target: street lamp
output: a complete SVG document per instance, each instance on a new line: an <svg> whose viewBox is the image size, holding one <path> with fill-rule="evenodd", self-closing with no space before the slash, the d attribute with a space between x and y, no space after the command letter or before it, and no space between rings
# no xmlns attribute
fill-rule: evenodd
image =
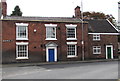
<svg viewBox="0 0 120 81"><path fill-rule="evenodd" d="M86 60L85 59L84 48L84 29L83 22L84 24L83 17L83 1L81 0L81 14L82 26L82 42L81 40L82 48L82 61Z"/></svg>

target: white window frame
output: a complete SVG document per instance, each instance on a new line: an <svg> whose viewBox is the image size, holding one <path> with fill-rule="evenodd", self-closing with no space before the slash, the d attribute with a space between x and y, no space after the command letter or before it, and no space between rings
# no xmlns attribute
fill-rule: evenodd
<svg viewBox="0 0 120 81"><path fill-rule="evenodd" d="M67 40L77 40L76 31L76 29L77 25L69 24L71 25L65 25L66 27L66 38L67 36L68 31L67 33L68 28L74 28L75 30L75 38L67 38Z"/></svg>
<svg viewBox="0 0 120 81"><path fill-rule="evenodd" d="M93 41L100 41L100 34L93 34Z"/></svg>
<svg viewBox="0 0 120 81"><path fill-rule="evenodd" d="M93 46L93 50L93 54L101 54L101 47L102 46ZM94 50L100 50L99 52L97 51L95 52Z"/></svg>
<svg viewBox="0 0 120 81"><path fill-rule="evenodd" d="M67 58L70 58L77 57L77 42L67 42ZM68 45L75 45L75 55L68 55Z"/></svg>
<svg viewBox="0 0 120 81"><path fill-rule="evenodd" d="M16 40L28 40L28 23L16 23ZM24 26L26 27L26 38L19 37L18 34L18 28L21 27Z"/></svg>
<svg viewBox="0 0 120 81"><path fill-rule="evenodd" d="M16 59L28 59L28 46L28 42L17 42L16 45ZM26 57L18 57L18 46L20 45L26 45L27 46L26 51L27 49L26 53L27 52L26 56L27 55Z"/></svg>
<svg viewBox="0 0 120 81"><path fill-rule="evenodd" d="M46 39L44 40L57 40L56 35L56 30L57 24L45 24L46 30ZM55 38L47 38L47 28L55 28Z"/></svg>

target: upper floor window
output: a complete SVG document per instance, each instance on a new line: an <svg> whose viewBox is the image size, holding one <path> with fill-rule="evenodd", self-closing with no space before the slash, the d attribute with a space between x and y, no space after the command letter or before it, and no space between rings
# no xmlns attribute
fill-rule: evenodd
<svg viewBox="0 0 120 81"><path fill-rule="evenodd" d="M28 24L22 23L16 23L16 40L28 40Z"/></svg>
<svg viewBox="0 0 120 81"><path fill-rule="evenodd" d="M93 40L96 40L94 41L98 40L99 42L100 38L100 35L98 34L93 34Z"/></svg>
<svg viewBox="0 0 120 81"><path fill-rule="evenodd" d="M66 28L67 34L67 40L76 40L76 29L77 25L66 25L67 29Z"/></svg>
<svg viewBox="0 0 120 81"><path fill-rule="evenodd" d="M55 24L45 24L46 28L46 40L57 40L56 37L56 29L57 25Z"/></svg>

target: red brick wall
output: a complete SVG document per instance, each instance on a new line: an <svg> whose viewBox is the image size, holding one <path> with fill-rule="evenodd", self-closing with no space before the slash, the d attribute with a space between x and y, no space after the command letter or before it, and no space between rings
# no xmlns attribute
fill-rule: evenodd
<svg viewBox="0 0 120 81"><path fill-rule="evenodd" d="M45 40L46 38L46 28L44 24L48 24L50 23L40 22L35 22L11 21L3 21L2 24L2 55L3 59L2 59L4 63L13 62L45 62L46 60L46 49L45 44L46 44L51 41ZM51 23L53 24L57 24L57 26L56 30L57 34L56 33L57 40L52 41L53 42L54 42L58 45L57 50L57 60L60 61L78 60L82 60L82 43L81 45L82 37L82 29L81 24L77 23ZM117 36L113 35L101 35L101 41L93 41L92 38L93 38L92 35L89 35L88 37L88 23L84 24L84 51L85 59L92 59L101 58L105 58L105 46L109 44L112 44L114 48L114 57L116 57L118 56L117 51ZM16 42L22 42L17 40L16 39L16 27L15 23L27 23L29 24L28 29L28 36L29 40L27 41L22 41L24 42L28 42L29 44L29 59L27 60L16 60ZM66 28L65 24L77 24L77 40L72 41L68 40L66 40ZM77 42L77 56L79 57L71 58L67 58L67 42ZM93 48L91 47L95 45L100 45L102 49L102 54L100 55L93 55L92 49ZM35 29L38 31L34 32L34 30ZM7 40L9 41L6 41Z"/></svg>
<svg viewBox="0 0 120 81"><path fill-rule="evenodd" d="M5 62L14 62L16 57L15 53L16 51L15 52L16 48L15 50L16 46L15 48L16 44L16 38L15 34L16 30L15 31L15 26L14 22L5 21L7 22L2 22L2 60ZM7 40L12 40L8 42L4 42Z"/></svg>
<svg viewBox="0 0 120 81"><path fill-rule="evenodd" d="M4 63L11 62L45 62L46 60L46 49L45 44L46 44L51 41L49 40L50 41L44 39L46 39L46 28L44 24L48 24L50 23L40 22L34 22L18 21L3 21L2 24L2 31L3 31L2 33L3 39L2 39L3 41L2 46L3 50L2 48L3 61ZM57 40L52 41L53 42L54 42L58 45L57 50L57 60L60 61L77 60L81 60L82 57L81 56L82 47L81 43L82 39L81 39L82 37L81 24L75 23L51 23L53 24L57 24L56 33L57 31ZM16 60L16 42L22 42L17 40L16 39L16 28L15 23L27 23L29 24L28 29L28 39L30 40L26 41L22 41L24 42L28 42L29 43L28 47L29 45L29 59L27 60ZM78 57L72 58L67 58L67 42L71 42L71 41L66 40L66 28L65 24L75 24L79 25L77 27L77 40L72 42L76 42L77 42L77 53ZM84 24L84 32L85 48L86 46L85 51L85 56L88 57L88 41L87 43L88 39L88 33L87 35L88 31L88 24ZM4 40L12 40L9 42L5 42ZM38 31L34 32L34 30L35 29Z"/></svg>
<svg viewBox="0 0 120 81"><path fill-rule="evenodd" d="M93 35L89 35L89 57L90 59L95 58L93 59L101 58L105 59L106 57L106 45L113 45L113 49L115 50L113 50L114 58L117 58L118 56L118 43L117 45L118 42L117 35L101 35L101 40L99 41L93 41ZM98 54L93 54L93 48L92 47L95 46L101 46L101 54L100 54L96 55Z"/></svg>

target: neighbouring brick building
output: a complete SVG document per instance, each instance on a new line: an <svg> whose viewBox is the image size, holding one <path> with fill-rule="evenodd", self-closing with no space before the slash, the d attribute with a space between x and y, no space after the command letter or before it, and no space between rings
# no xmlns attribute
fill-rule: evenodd
<svg viewBox="0 0 120 81"><path fill-rule="evenodd" d="M118 57L117 50L117 41L118 43L117 36L118 34L116 29L114 27L108 20L86 20L82 22L80 13L81 15L80 7L77 6L75 9L75 18L61 17L28 17L24 16L20 17L16 16L7 16L6 11L7 10L7 6L6 2L2 2L2 8L3 19L1 19L2 23L2 62L5 63L27 62L47 62L68 61L76 61L92 59L111 59L116 58Z"/></svg>
<svg viewBox="0 0 120 81"><path fill-rule="evenodd" d="M109 59L117 58L118 56L118 43L117 45L118 41L118 36L117 38L118 32L114 25L108 20L87 20L89 23L89 31L88 35L89 41L89 51L90 55L89 53L90 56L88 56L92 59L96 59L101 58L105 59L104 58ZM92 47L94 48L91 48Z"/></svg>

